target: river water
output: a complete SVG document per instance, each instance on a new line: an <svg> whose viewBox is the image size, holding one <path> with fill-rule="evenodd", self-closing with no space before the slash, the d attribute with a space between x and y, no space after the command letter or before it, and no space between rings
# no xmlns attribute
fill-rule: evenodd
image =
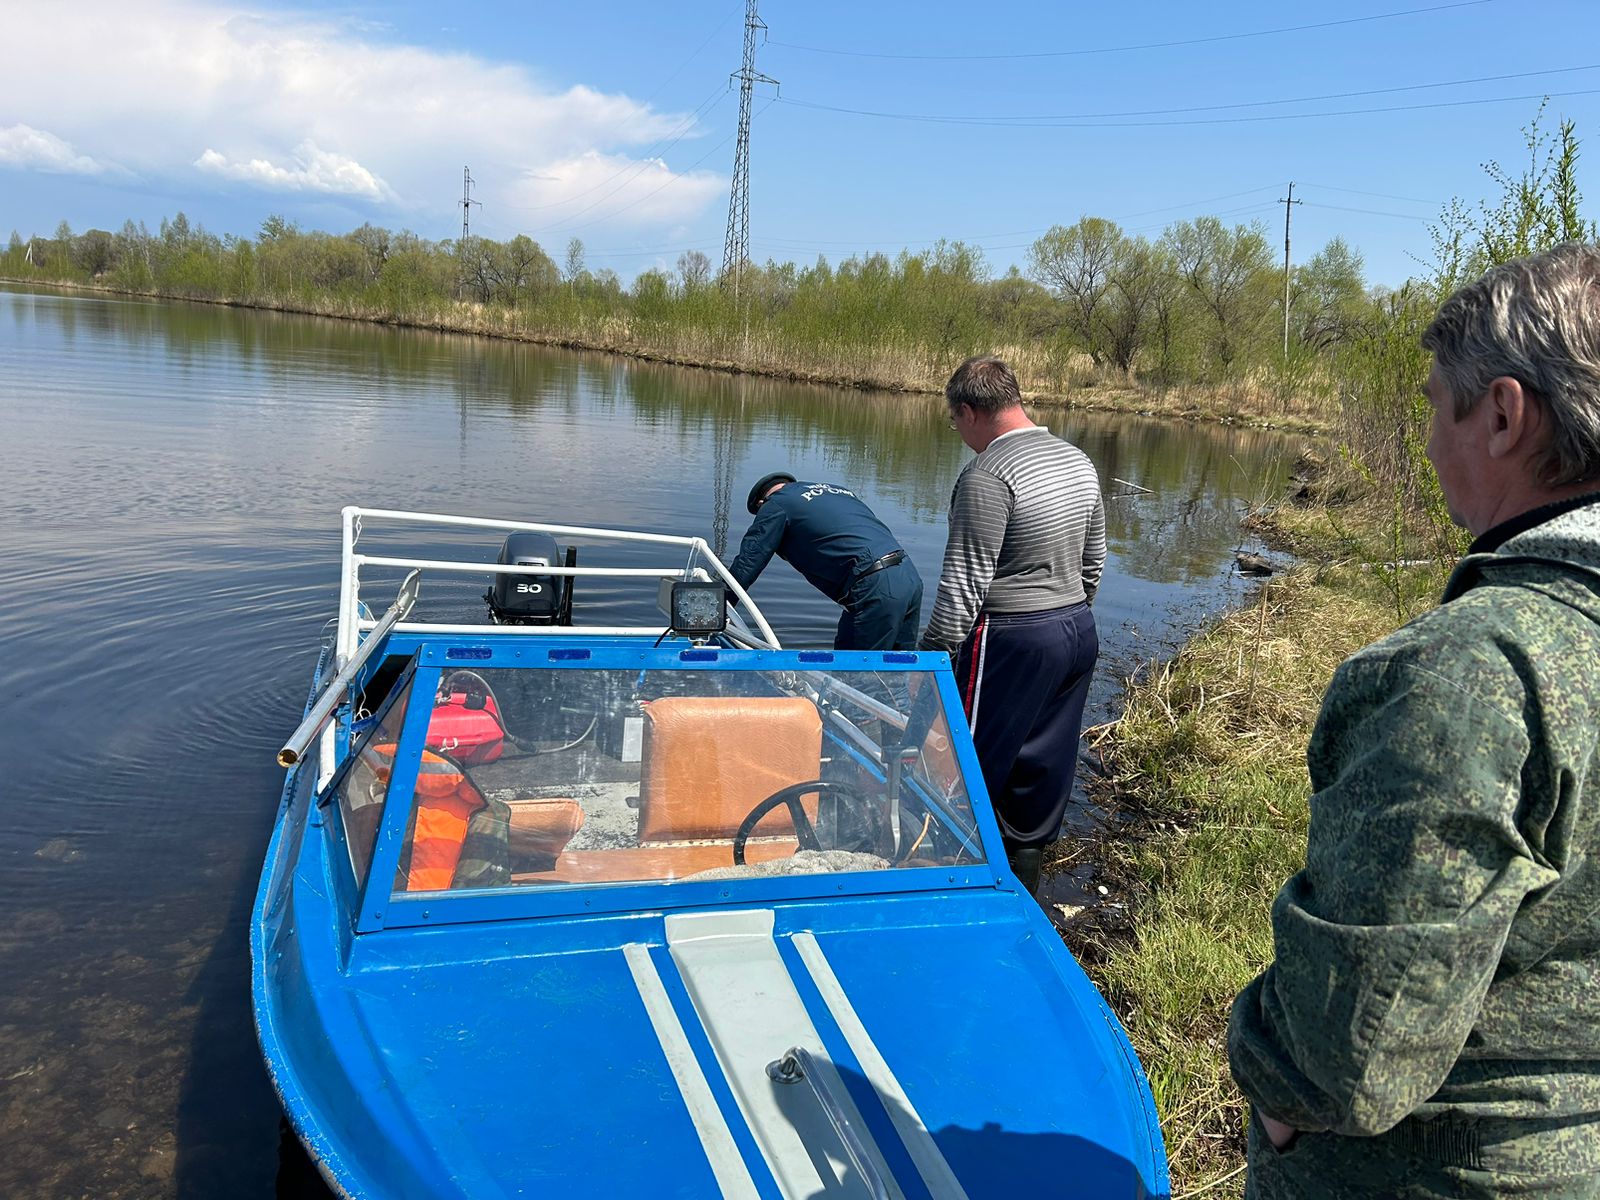
<svg viewBox="0 0 1600 1200"><path fill-rule="evenodd" d="M736 547L749 483L771 469L850 485L898 533L934 596L950 487L968 453L946 425L941 401L796 385L462 337L224 308L0 289L0 763L0 1197L262 1197L300 1193L280 1167L278 1109L259 1059L249 1012L247 918L282 781L273 753L299 716L321 632L335 608L340 508L344 503L711 535L722 529ZM1299 441L1269 433L1071 412L1042 417L1096 461L1108 499L1110 559L1096 609L1104 650L1087 721L1109 719L1123 674L1244 594L1231 565L1246 504L1276 495ZM776 559L754 592L786 645L830 644L837 611ZM618 593L579 590L580 617L654 619ZM431 603L448 607L466 594L424 583Z"/></svg>

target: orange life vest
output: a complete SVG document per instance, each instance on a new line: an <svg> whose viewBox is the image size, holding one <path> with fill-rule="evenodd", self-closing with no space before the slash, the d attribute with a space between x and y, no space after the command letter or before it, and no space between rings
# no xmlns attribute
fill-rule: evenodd
<svg viewBox="0 0 1600 1200"><path fill-rule="evenodd" d="M406 891L448 890L458 865L472 815L487 805L481 794L452 760L425 748L415 786L416 804L410 842L409 866L404 869ZM396 746L387 744L370 747L380 762L379 777L388 780Z"/></svg>

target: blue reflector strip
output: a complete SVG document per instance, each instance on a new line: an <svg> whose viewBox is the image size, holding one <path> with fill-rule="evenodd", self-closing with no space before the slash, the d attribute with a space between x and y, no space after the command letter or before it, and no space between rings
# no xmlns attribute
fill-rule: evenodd
<svg viewBox="0 0 1600 1200"><path fill-rule="evenodd" d="M492 658L492 650L486 647L452 647L446 650L445 657L450 660L480 660Z"/></svg>
<svg viewBox="0 0 1600 1200"><path fill-rule="evenodd" d="M913 663L917 660L915 654L904 652L886 652L883 656L885 662L892 663Z"/></svg>
<svg viewBox="0 0 1600 1200"><path fill-rule="evenodd" d="M800 662L831 663L834 657L831 652L817 651L800 651L799 656Z"/></svg>
<svg viewBox="0 0 1600 1200"><path fill-rule="evenodd" d="M690 662L712 662L718 660L719 652L714 649L694 649L682 651L679 656L681 661Z"/></svg>
<svg viewBox="0 0 1600 1200"><path fill-rule="evenodd" d="M591 657L591 651L587 649L575 648L566 648L562 649L553 649L548 652L548 661L586 660Z"/></svg>

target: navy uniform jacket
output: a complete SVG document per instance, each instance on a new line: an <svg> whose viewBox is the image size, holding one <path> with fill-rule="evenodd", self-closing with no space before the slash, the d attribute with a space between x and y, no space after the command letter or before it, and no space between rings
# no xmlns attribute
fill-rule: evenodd
<svg viewBox="0 0 1600 1200"><path fill-rule="evenodd" d="M742 587L749 589L775 554L790 563L810 584L835 601L841 601L854 577L877 559L901 548L893 534L853 492L833 484L798 481L787 483L762 504L729 568Z"/></svg>

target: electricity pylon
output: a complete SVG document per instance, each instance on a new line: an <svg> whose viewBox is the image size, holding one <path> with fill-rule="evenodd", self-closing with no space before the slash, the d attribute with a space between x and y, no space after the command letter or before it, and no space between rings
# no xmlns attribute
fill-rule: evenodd
<svg viewBox="0 0 1600 1200"><path fill-rule="evenodd" d="M777 85L777 81L755 70L756 32L767 28L758 15L758 0L746 0L747 8L742 69L729 78L740 80L740 103L738 135L721 278L725 285L731 284L735 298L739 296L743 271L749 260L749 140L753 86L758 82Z"/></svg>

